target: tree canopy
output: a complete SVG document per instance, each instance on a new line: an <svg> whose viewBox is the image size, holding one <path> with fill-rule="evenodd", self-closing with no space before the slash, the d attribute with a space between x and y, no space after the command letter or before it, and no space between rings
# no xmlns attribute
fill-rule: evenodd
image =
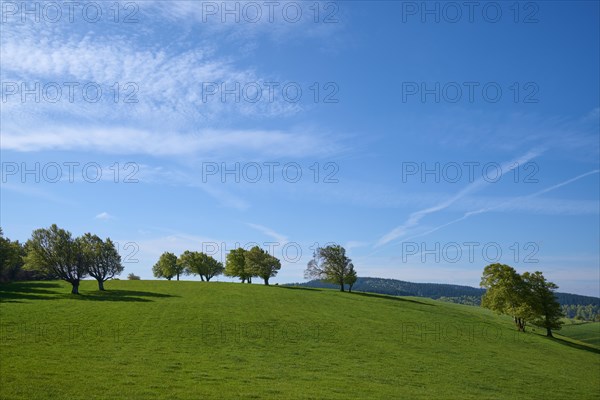
<svg viewBox="0 0 600 400"><path fill-rule="evenodd" d="M244 261L246 268L252 275L259 277L264 280L265 285L269 285L269 278L276 276L281 267L280 260L270 254L266 251L257 246L245 252L245 261Z"/></svg>
<svg viewBox="0 0 600 400"><path fill-rule="evenodd" d="M330 245L323 248L317 248L314 253L313 258L308 264L305 273L305 278L310 279L319 279L340 285L340 291L344 291L344 284L353 279L348 277L355 273L353 265L351 259L347 257L345 249L339 245Z"/></svg>
<svg viewBox="0 0 600 400"><path fill-rule="evenodd" d="M242 283L246 282L251 283L251 279L253 275L249 268L246 264L246 259L245 255L247 251L242 248L238 248L232 250L227 254L224 275L231 277L238 277L241 279Z"/></svg>
<svg viewBox="0 0 600 400"><path fill-rule="evenodd" d="M553 292L557 287L554 283L546 281L541 272L518 274L515 269L507 265L495 263L489 265L484 268L481 284L487 290L482 299L481 305L498 313L511 315L518 330L524 332L528 321L537 326L546 327L548 336L552 336L551 329L560 329L562 313L560 306Z"/></svg>
<svg viewBox="0 0 600 400"><path fill-rule="evenodd" d="M206 280L207 282L215 276L222 274L224 269L223 264L212 257L202 252L194 252L186 250L179 258L179 263L184 266L186 273L199 275L202 281Z"/></svg>
<svg viewBox="0 0 600 400"><path fill-rule="evenodd" d="M54 225L47 229L38 229L33 232L31 237L26 244L25 269L43 272L47 275L53 276L71 283L73 294L79 294L78 290L80 281L88 274L89 268L89 259L84 256L81 241L73 239L71 233Z"/></svg>
<svg viewBox="0 0 600 400"><path fill-rule="evenodd" d="M168 252L164 252L160 257L157 263L152 268L154 276L158 278L165 278L170 281L174 276L177 276L177 280L179 280L179 275L183 270L184 267L180 264L178 264L178 260L175 254Z"/></svg>
<svg viewBox="0 0 600 400"><path fill-rule="evenodd" d="M88 268L89 275L97 280L99 290L104 290L104 282L123 272L124 268L121 262L121 258L113 242L108 237L105 242L96 235L86 234L77 239L84 254Z"/></svg>

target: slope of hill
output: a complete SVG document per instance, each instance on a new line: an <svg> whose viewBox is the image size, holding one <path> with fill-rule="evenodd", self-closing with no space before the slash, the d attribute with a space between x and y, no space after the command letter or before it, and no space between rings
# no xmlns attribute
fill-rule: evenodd
<svg viewBox="0 0 600 400"><path fill-rule="evenodd" d="M392 279L365 277L359 277L352 290L402 296L411 296L426 297L434 299L444 298L449 300L453 299L468 298L479 299L475 304L479 304L481 296L485 293L484 289L458 285L429 283L415 283ZM567 293L556 292L557 298L561 305L593 305L600 308L600 298ZM289 285L296 286L336 289L340 287L335 285L322 282L318 280L301 283L294 283Z"/></svg>
<svg viewBox="0 0 600 400"><path fill-rule="evenodd" d="M585 322L581 323L568 323L563 326L561 330L557 332L559 335L571 338L594 346L600 349L600 322Z"/></svg>
<svg viewBox="0 0 600 400"><path fill-rule="evenodd" d="M414 297L392 297L368 293L342 293L332 290L210 282L108 281L105 293L95 291L95 282L87 281L81 285L82 296L70 296L68 285L61 282L34 282L0 285L0 399L225 399L232 398L315 399L431 399L562 398L595 399L600 389L598 351L558 339L549 339L535 333L516 334L509 318L498 317L487 310Z"/></svg>

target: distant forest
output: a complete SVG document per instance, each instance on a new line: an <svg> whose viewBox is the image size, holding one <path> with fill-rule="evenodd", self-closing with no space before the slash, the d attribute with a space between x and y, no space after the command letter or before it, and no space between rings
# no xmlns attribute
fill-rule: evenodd
<svg viewBox="0 0 600 400"><path fill-rule="evenodd" d="M400 296L410 296L425 297L443 301L469 305L479 306L481 302L481 296L485 293L484 289L458 285L429 283L415 283L392 279L364 277L359 277L354 285L352 290ZM598 320L600 316L600 298L567 293L555 292L556 296L566 317L590 321ZM298 286L318 288L337 288L338 286L317 280L313 280L305 283L292 283L287 286Z"/></svg>

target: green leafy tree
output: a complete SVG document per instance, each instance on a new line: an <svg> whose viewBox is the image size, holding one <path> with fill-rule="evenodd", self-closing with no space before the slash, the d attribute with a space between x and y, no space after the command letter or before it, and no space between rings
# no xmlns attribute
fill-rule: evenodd
<svg viewBox="0 0 600 400"><path fill-rule="evenodd" d="M77 239L81 242L81 246L85 255L88 259L89 271L89 275L97 280L99 290L104 291L104 282L115 277L123 272L124 268L121 262L121 258L113 242L108 238L104 241L96 235L90 233L86 233L81 237Z"/></svg>
<svg viewBox="0 0 600 400"><path fill-rule="evenodd" d="M174 276L177 276L177 280L179 280L179 274L181 274L184 268L178 261L177 257L175 254L168 252L164 252L160 257L157 263L153 267L153 273L155 277L160 278L165 278L170 281Z"/></svg>
<svg viewBox="0 0 600 400"><path fill-rule="evenodd" d="M536 315L532 322L534 325L542 327L546 329L548 337L552 337L552 330L560 330L563 323L561 319L564 317L561 307L554 293L558 286L552 282L547 281L541 272L537 271L533 273L525 272L522 277L531 293L532 307L535 311Z"/></svg>
<svg viewBox="0 0 600 400"><path fill-rule="evenodd" d="M212 257L202 252L196 252L186 251L179 257L179 263L184 266L186 273L196 274L200 276L202 281L206 280L207 282L215 276L222 274L224 269L223 264Z"/></svg>
<svg viewBox="0 0 600 400"><path fill-rule="evenodd" d="M0 227L0 281L9 281L14 280L21 271L24 263L23 258L25 255L24 247L17 241L12 241L9 239L4 237L2 229Z"/></svg>
<svg viewBox="0 0 600 400"><path fill-rule="evenodd" d="M89 258L85 256L84 252L81 245L81 241L73 239L70 232L62 229L53 224L49 229L37 229L32 233L32 237L27 241L26 246L25 269L38 271L47 275L67 281L72 285L72 294L79 294L79 285L81 280L88 274L89 268Z"/></svg>
<svg viewBox="0 0 600 400"><path fill-rule="evenodd" d="M482 298L481 305L498 313L512 316L518 331L525 331L527 321L535 318L535 313L532 296L526 284L520 275L510 266L503 264L496 263L485 266L480 286L487 289Z"/></svg>
<svg viewBox="0 0 600 400"><path fill-rule="evenodd" d="M356 283L357 279L357 275L353 265L352 265L345 278L345 284L349 285L348 291L351 292L353 285Z"/></svg>
<svg viewBox="0 0 600 400"><path fill-rule="evenodd" d="M247 251L243 248L239 248L230 251L227 255L225 268L224 275L231 277L238 277L241 279L242 283L246 282L251 284L251 279L253 275L249 268L246 264L246 260L245 255Z"/></svg>
<svg viewBox="0 0 600 400"><path fill-rule="evenodd" d="M132 273L129 273L127 277L128 280L139 280L141 279L140 276L138 276Z"/></svg>
<svg viewBox="0 0 600 400"><path fill-rule="evenodd" d="M310 279L320 279L332 283L340 285L340 291L344 291L344 286L350 273L354 268L351 259L346 256L345 250L342 246L336 245L331 245L323 248L317 248L314 253L313 258L308 264L305 273L305 278Z"/></svg>
<svg viewBox="0 0 600 400"><path fill-rule="evenodd" d="M280 259L278 259L256 245L255 247L245 252L245 264L247 271L248 269L253 276L257 276L264 280L264 285L269 285L269 278L276 276L281 267Z"/></svg>

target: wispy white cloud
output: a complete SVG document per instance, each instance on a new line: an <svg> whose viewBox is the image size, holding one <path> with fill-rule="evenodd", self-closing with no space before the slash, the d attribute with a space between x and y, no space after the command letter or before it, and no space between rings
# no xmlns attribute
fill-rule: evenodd
<svg viewBox="0 0 600 400"><path fill-rule="evenodd" d="M284 244L288 243L288 239L286 235L281 234L270 228L262 225L250 223L246 223L248 226L259 231L268 236L273 238L276 242L280 244Z"/></svg>
<svg viewBox="0 0 600 400"><path fill-rule="evenodd" d="M114 219L115 217L107 212L102 212L98 214L93 218L97 219L102 220L107 220Z"/></svg>
<svg viewBox="0 0 600 400"><path fill-rule="evenodd" d="M501 209L510 208L511 205L520 203L524 200L534 198L579 180L588 176L598 174L600 170L593 170L546 188L529 195L512 199L503 203L493 206L483 208L467 212L461 217L416 235L411 236L410 239L427 235L446 227L467 219L475 215L481 214ZM598 203L594 201L596 209L598 208Z"/></svg>
<svg viewBox="0 0 600 400"><path fill-rule="evenodd" d="M67 205L71 206L77 204L69 199L51 193L51 191L37 185L39 187L33 187L33 185L24 183L18 184L3 182L2 185L2 194L4 195L5 191L15 192L16 193L31 197L49 201L60 204Z"/></svg>
<svg viewBox="0 0 600 400"><path fill-rule="evenodd" d="M376 244L377 248L407 234L409 230L415 228L423 218L430 214L441 211L449 207L466 196L484 187L487 183L483 178L479 178L468 185L456 194L448 199L428 208L411 213L406 221L401 225L395 228L381 237ZM541 151L533 150L514 160L509 161L501 165L500 172L507 173L520 165L522 165L539 155Z"/></svg>
<svg viewBox="0 0 600 400"><path fill-rule="evenodd" d="M352 250L353 249L367 246L370 243L363 241L348 241L344 246L344 248L348 251Z"/></svg>
<svg viewBox="0 0 600 400"><path fill-rule="evenodd" d="M204 155L233 154L240 152L253 154L258 157L303 157L309 155L323 156L336 150L336 146L317 136L304 132L292 132L261 130L205 130L196 134L154 131L114 127L97 128L93 127L54 126L56 127L40 127L34 130L20 131L18 127L7 127L3 133L3 149L26 152L31 151L62 150L92 151L113 154L144 154L153 156L195 155L200 156Z"/></svg>

